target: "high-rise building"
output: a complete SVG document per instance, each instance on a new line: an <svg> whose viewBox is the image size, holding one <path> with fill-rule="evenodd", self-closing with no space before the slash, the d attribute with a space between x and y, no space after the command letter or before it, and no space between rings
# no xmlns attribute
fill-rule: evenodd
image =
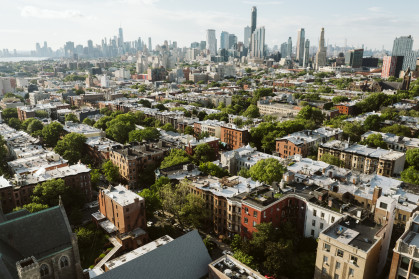
<svg viewBox="0 0 419 279"><path fill-rule="evenodd" d="M402 36L394 40L392 52L392 56L403 56L404 58L403 64L402 66L402 70L405 71L409 68L413 70L417 69L416 68L416 61L418 56L419 56L417 52L412 51L413 43L413 39L411 35L407 36Z"/></svg>
<svg viewBox="0 0 419 279"><path fill-rule="evenodd" d="M287 49L287 57L288 55L291 59L292 53L292 38L290 37L288 38Z"/></svg>
<svg viewBox="0 0 419 279"><path fill-rule="evenodd" d="M148 50L151 51L152 51L152 41L150 36L148 39Z"/></svg>
<svg viewBox="0 0 419 279"><path fill-rule="evenodd" d="M244 29L244 40L243 42L245 47L248 48L250 44L251 32L251 28L248 26L247 25Z"/></svg>
<svg viewBox="0 0 419 279"><path fill-rule="evenodd" d="M288 49L287 44L285 41L284 43L282 43L280 47L281 57L284 58L288 55L287 52L287 47Z"/></svg>
<svg viewBox="0 0 419 279"><path fill-rule="evenodd" d="M404 57L402 56L384 56L383 59L383 63L381 77L384 78L388 78L391 76L399 77L400 72L402 68L403 64Z"/></svg>
<svg viewBox="0 0 419 279"><path fill-rule="evenodd" d="M345 56L345 64L353 68L358 68L362 67L363 54L364 50L362 49L354 49L356 50L351 50L346 53Z"/></svg>
<svg viewBox="0 0 419 279"><path fill-rule="evenodd" d="M123 47L124 42L123 35L123 30L120 26L119 30L118 43L118 47Z"/></svg>
<svg viewBox="0 0 419 279"><path fill-rule="evenodd" d="M306 67L308 67L309 63L309 57L310 59L309 54L310 42L307 38L305 41L304 52L303 61L303 65L301 66Z"/></svg>
<svg viewBox="0 0 419 279"><path fill-rule="evenodd" d="M216 55L217 53L217 42L215 30L211 29L209 29L207 30L206 41L206 47L210 52L211 55Z"/></svg>
<svg viewBox="0 0 419 279"><path fill-rule="evenodd" d="M252 41L251 39L252 44L251 49L251 57L256 58L264 58L265 48L265 29L263 26L255 30L252 35Z"/></svg>
<svg viewBox="0 0 419 279"><path fill-rule="evenodd" d="M229 33L225 31L222 31L220 37L220 49L229 49Z"/></svg>
<svg viewBox="0 0 419 279"><path fill-rule="evenodd" d="M299 62L299 65L302 66L303 64L304 51L305 43L305 32L304 28L301 28L298 32L296 50L296 60L300 61Z"/></svg>
<svg viewBox="0 0 419 279"><path fill-rule="evenodd" d="M206 41L201 41L200 44L200 50L205 50L206 48Z"/></svg>
<svg viewBox="0 0 419 279"><path fill-rule="evenodd" d="M327 53L327 49L325 46L324 32L324 28L322 28L321 31L321 35L320 37L318 50L316 54L315 61L315 67L318 71L319 67L323 67L326 66L326 61L327 63L326 57Z"/></svg>
<svg viewBox="0 0 419 279"><path fill-rule="evenodd" d="M232 49L237 43L237 36L236 36L233 34L229 34L228 47L228 49Z"/></svg>
<svg viewBox="0 0 419 279"><path fill-rule="evenodd" d="M256 6L253 6L251 10L251 34L256 30L257 22L257 10Z"/></svg>

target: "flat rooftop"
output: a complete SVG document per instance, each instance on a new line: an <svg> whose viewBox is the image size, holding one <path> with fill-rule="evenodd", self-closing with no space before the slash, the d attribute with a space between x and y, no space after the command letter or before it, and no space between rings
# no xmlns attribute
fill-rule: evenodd
<svg viewBox="0 0 419 279"><path fill-rule="evenodd" d="M228 255L225 255L210 264L211 265L225 275L226 277L240 279L261 279L265 278L262 275L251 269L247 266L241 263Z"/></svg>
<svg viewBox="0 0 419 279"><path fill-rule="evenodd" d="M108 189L103 190L104 194L106 195L116 202L122 206L128 205L134 203L137 198L140 201L144 200L142 197L127 189L121 185L119 185L111 188L110 190Z"/></svg>

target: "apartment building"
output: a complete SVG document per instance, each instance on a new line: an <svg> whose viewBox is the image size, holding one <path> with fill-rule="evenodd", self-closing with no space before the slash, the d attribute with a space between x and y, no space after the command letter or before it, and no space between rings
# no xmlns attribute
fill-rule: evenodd
<svg viewBox="0 0 419 279"><path fill-rule="evenodd" d="M354 115L356 113L356 109L355 102L352 102L348 103L342 103L335 106L339 111L340 114L349 115Z"/></svg>
<svg viewBox="0 0 419 279"><path fill-rule="evenodd" d="M63 129L66 134L69 133L75 133L83 135L87 138L96 137L105 137L105 132L100 129L96 128L93 127L86 124L79 123L75 123L70 121L67 121L63 127Z"/></svg>
<svg viewBox="0 0 419 279"><path fill-rule="evenodd" d="M375 134L381 135L388 148L397 151L401 152L405 152L410 149L419 148L419 139L417 138L412 138L400 136L390 133L385 133L373 131L368 131L361 136L361 140L365 140L369 136Z"/></svg>
<svg viewBox="0 0 419 279"><path fill-rule="evenodd" d="M193 177L190 185L191 193L203 197L206 203L206 208L210 211L213 229L216 234L231 237L235 234L239 234L241 230L241 206L241 195L244 193L250 192L261 184L258 182L238 176L234 176L221 179L214 177Z"/></svg>
<svg viewBox="0 0 419 279"><path fill-rule="evenodd" d="M101 227L105 229L109 233L116 233L118 242L120 242L124 250L131 250L143 245L149 241L148 235L144 230L146 226L145 200L135 193L127 189L121 185L115 186L116 187L111 186L107 189L101 189L98 196L99 206L99 212L93 214L94 219L98 222Z"/></svg>
<svg viewBox="0 0 419 279"><path fill-rule="evenodd" d="M321 160L322 156L327 153L339 158L345 168L361 172L367 174L377 173L379 175L391 177L391 176L399 174L403 171L405 162L405 153L391 150L386 150L378 148L369 148L363 145L355 144L350 145L349 143L337 140L334 140L320 145L318 149L318 160Z"/></svg>
<svg viewBox="0 0 419 279"><path fill-rule="evenodd" d="M194 155L194 151L195 147L201 144L207 144L214 150L214 154L215 152L217 159L219 156L219 145L220 139L215 137L208 137L200 140L197 140L194 138L188 142L187 146L185 146L185 150L190 156Z"/></svg>
<svg viewBox="0 0 419 279"><path fill-rule="evenodd" d="M240 128L237 126L233 124L226 124L222 126L221 127L221 142L226 143L227 147L234 150L247 145L249 143L250 139L250 134L248 129L246 128Z"/></svg>
<svg viewBox="0 0 419 279"><path fill-rule="evenodd" d="M17 111L19 120L23 121L29 118L37 117L37 112L45 112L47 113L49 118L57 119L57 110L64 109L70 109L70 105L65 103L57 102L50 102L52 103L38 104L35 106L21 106L17 107Z"/></svg>
<svg viewBox="0 0 419 279"><path fill-rule="evenodd" d="M419 278L419 214L415 213L410 219L406 226L405 232L401 236L397 241L393 251L391 266L390 270L389 279L400 279L415 278Z"/></svg>
<svg viewBox="0 0 419 279"><path fill-rule="evenodd" d="M258 272L252 269L246 265L242 263L233 257L229 255L224 255L209 264L209 272L208 279L227 279L231 278L237 274L242 278L262 279L266 278Z"/></svg>
<svg viewBox="0 0 419 279"><path fill-rule="evenodd" d="M380 275L383 270L386 261L393 225L391 221L394 217L393 211L395 204L394 200L383 197L378 200L376 217L372 220L368 218L355 218L350 216L346 216L340 219L327 229L321 232L318 241L315 272L314 279L326 278L375 278ZM379 224L373 221L381 221Z"/></svg>
<svg viewBox="0 0 419 279"><path fill-rule="evenodd" d="M202 121L199 121L194 123L194 133L197 138L201 133L207 132L210 136L221 138L221 126L225 124L225 122L224 121L212 120L206 120Z"/></svg>
<svg viewBox="0 0 419 279"><path fill-rule="evenodd" d="M306 158L311 151L317 148L319 144L324 143L332 139L341 139L343 134L343 130L336 128L321 127L321 128L314 130L305 130L291 134L282 138L276 139L276 152L280 157L285 158L298 154Z"/></svg>
<svg viewBox="0 0 419 279"><path fill-rule="evenodd" d="M97 165L101 165L105 161L110 159L110 153L113 149L122 148L123 148L123 145L117 142L111 140L105 137L90 137L86 139L87 151L89 155L89 156Z"/></svg>
<svg viewBox="0 0 419 279"><path fill-rule="evenodd" d="M111 151L109 157L113 164L119 167L120 176L125 179L130 187L135 187L139 179L139 175L144 168L151 165L155 165L162 161L165 155L169 154L170 150L174 147L172 143L161 141L146 143L141 143L135 142L123 147L117 146Z"/></svg>
<svg viewBox="0 0 419 279"><path fill-rule="evenodd" d="M280 103L272 103L268 100L261 100L257 102L257 106L259 109L260 114L273 114L281 116L292 117L296 117L301 109L301 107L293 105Z"/></svg>

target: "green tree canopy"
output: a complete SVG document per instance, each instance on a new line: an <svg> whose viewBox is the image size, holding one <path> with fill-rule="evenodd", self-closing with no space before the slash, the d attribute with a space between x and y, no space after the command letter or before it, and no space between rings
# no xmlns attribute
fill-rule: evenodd
<svg viewBox="0 0 419 279"><path fill-rule="evenodd" d="M49 124L44 126L41 133L43 140L45 144L51 147L55 147L63 132L63 127L60 123L56 122L53 122Z"/></svg>
<svg viewBox="0 0 419 279"><path fill-rule="evenodd" d="M136 141L140 142L144 140L147 141L154 141L159 139L160 135L160 133L156 128L152 127L147 127L147 128L140 130L134 130L129 133L129 142L133 142Z"/></svg>
<svg viewBox="0 0 419 279"><path fill-rule="evenodd" d="M198 165L201 163L210 162L208 161L213 161L217 158L217 154L216 154L214 149L207 143L203 143L198 145L194 148L194 153L193 158L194 162Z"/></svg>
<svg viewBox="0 0 419 279"><path fill-rule="evenodd" d="M375 148L379 147L385 149L387 148L387 144L385 143L381 134L370 134L365 140L361 141L361 144L368 145L368 147Z"/></svg>
<svg viewBox="0 0 419 279"><path fill-rule="evenodd" d="M119 168L113 164L110 160L108 160L102 164L102 172L107 180L112 183L118 182L120 179Z"/></svg>
<svg viewBox="0 0 419 279"><path fill-rule="evenodd" d="M384 127L381 130L381 132L387 133L391 133L399 136L410 137L412 136L410 128L408 126L397 124L395 124L390 126Z"/></svg>
<svg viewBox="0 0 419 279"><path fill-rule="evenodd" d="M297 116L298 118L307 120L311 120L315 122L316 124L320 124L323 122L324 118L324 117L321 110L317 108L309 106L304 106L299 112Z"/></svg>
<svg viewBox="0 0 419 279"><path fill-rule="evenodd" d="M252 179L267 183L268 185L272 184L272 182L277 181L277 182L281 181L283 173L285 171L283 167L279 162L279 161L273 158L269 158L267 159L261 160L259 161L249 169L249 173Z"/></svg>
<svg viewBox="0 0 419 279"><path fill-rule="evenodd" d="M363 124L364 124L365 130L379 131L381 124L381 120L380 116L376 115L369 115L365 120Z"/></svg>
<svg viewBox="0 0 419 279"><path fill-rule="evenodd" d="M5 122L7 122L10 120L8 119L14 118L18 118L17 109L15 108L7 108L2 111L2 117Z"/></svg>
<svg viewBox="0 0 419 279"><path fill-rule="evenodd" d="M25 209L31 213L37 212L48 208L48 205L38 203L34 203L32 202L27 204L26 204L20 207L17 207L13 209L13 211L17 211L23 209Z"/></svg>
<svg viewBox="0 0 419 279"><path fill-rule="evenodd" d="M122 114L118 115L112 120L108 122L107 122L106 126L108 127L106 130L106 134L112 139L117 141L121 143L126 143L129 139L129 134L133 129L134 131L135 127L136 119L134 115L129 113L125 113L127 114Z"/></svg>
<svg viewBox="0 0 419 279"><path fill-rule="evenodd" d="M229 174L227 170L220 167L211 162L207 162L205 163L201 163L199 166L199 170L205 174L208 175L214 176L220 178L230 175Z"/></svg>
<svg viewBox="0 0 419 279"><path fill-rule="evenodd" d="M419 172L414 166L410 166L410 167L401 172L401 177L403 181L409 183L419 185Z"/></svg>
<svg viewBox="0 0 419 279"><path fill-rule="evenodd" d="M243 116L251 118L256 118L260 116L259 109L257 106L252 104L252 105L249 106L243 114Z"/></svg>
<svg viewBox="0 0 419 279"><path fill-rule="evenodd" d="M72 113L70 113L65 116L65 120L66 122L69 121L76 123L79 123L79 121L76 115Z"/></svg>
<svg viewBox="0 0 419 279"><path fill-rule="evenodd" d="M101 130L106 130L107 126L107 123L111 121L112 119L113 121L113 117L109 116L104 116L100 118L93 126L96 128L103 129Z"/></svg>
<svg viewBox="0 0 419 279"><path fill-rule="evenodd" d="M328 164L334 165L340 167L344 166L343 165L343 162L337 157L336 157L329 153L326 153L321 156L321 161L322 161Z"/></svg>
<svg viewBox="0 0 419 279"><path fill-rule="evenodd" d="M92 126L95 124L95 120L92 119L88 117L86 117L83 121L82 123L87 125Z"/></svg>
<svg viewBox="0 0 419 279"><path fill-rule="evenodd" d="M172 166L180 164L187 163L191 162L191 158L184 150L178 149L172 149L170 152L170 154L164 158L160 166L161 169L167 168Z"/></svg>
<svg viewBox="0 0 419 279"><path fill-rule="evenodd" d="M419 148L413 148L415 149L410 149L406 151L406 161L409 165L415 167L418 171L419 169Z"/></svg>
<svg viewBox="0 0 419 279"><path fill-rule="evenodd" d="M58 141L56 146L54 150L64 158L68 160L70 164L74 164L83 158L86 154L86 147L85 143L87 139L84 135L76 133L70 133L65 135L62 139Z"/></svg>
<svg viewBox="0 0 419 279"><path fill-rule="evenodd" d="M186 126L184 130L184 133L190 135L194 135L194 128L190 126Z"/></svg>
<svg viewBox="0 0 419 279"><path fill-rule="evenodd" d="M13 128L17 130L21 129L21 121L17 118L10 118L8 121L8 125Z"/></svg>

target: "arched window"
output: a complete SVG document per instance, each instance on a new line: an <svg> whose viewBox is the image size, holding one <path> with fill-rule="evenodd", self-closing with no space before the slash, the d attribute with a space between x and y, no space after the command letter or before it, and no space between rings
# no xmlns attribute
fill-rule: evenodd
<svg viewBox="0 0 419 279"><path fill-rule="evenodd" d="M40 273L41 277L43 277L49 275L49 269L48 265L44 264L43 263L40 267Z"/></svg>
<svg viewBox="0 0 419 279"><path fill-rule="evenodd" d="M68 257L64 256L63 255L60 259L60 267L63 268L69 266L69 262Z"/></svg>

